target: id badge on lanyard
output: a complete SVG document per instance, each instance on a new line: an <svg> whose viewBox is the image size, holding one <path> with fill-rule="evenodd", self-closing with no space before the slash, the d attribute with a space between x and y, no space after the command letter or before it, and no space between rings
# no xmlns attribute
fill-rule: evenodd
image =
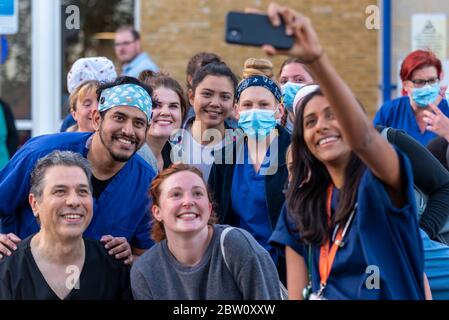
<svg viewBox="0 0 449 320"><path fill-rule="evenodd" d="M319 268L320 280L320 288L316 293L312 292L311 279L311 246L309 246L309 284L303 291L303 298L307 300L327 300L324 296L324 292L337 251L339 248L344 246L343 239L349 227L358 204L356 203L343 229L341 229L337 224L336 229L336 235L330 248L330 241L328 240L320 248ZM331 204L333 188L333 184L330 184L327 190L327 195L326 208L328 219L328 223L330 226L331 212Z"/></svg>
<svg viewBox="0 0 449 320"><path fill-rule="evenodd" d="M324 297L323 292L324 294L325 285L321 285L319 291L316 293L311 293L309 297L309 300L328 300Z"/></svg>
<svg viewBox="0 0 449 320"><path fill-rule="evenodd" d="M323 295L324 290L325 286L322 286L318 292L313 294L311 285L310 284L305 288L303 290L302 295L304 300L327 300Z"/></svg>
<svg viewBox="0 0 449 320"><path fill-rule="evenodd" d="M326 300L328 299L324 298L324 296L313 293L309 296L309 300Z"/></svg>

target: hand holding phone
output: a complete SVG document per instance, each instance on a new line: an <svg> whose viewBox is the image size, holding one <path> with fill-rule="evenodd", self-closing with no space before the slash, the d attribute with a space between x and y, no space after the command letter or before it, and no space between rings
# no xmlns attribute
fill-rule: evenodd
<svg viewBox="0 0 449 320"><path fill-rule="evenodd" d="M225 39L227 43L254 46L261 46L265 44L272 45L275 49L287 50L291 48L293 44L293 37L285 34L285 25L282 23L276 27L272 25L267 15L261 14L236 12L232 11L227 14L226 18Z"/></svg>
<svg viewBox="0 0 449 320"><path fill-rule="evenodd" d="M265 53L269 55L284 54L297 58L305 64L310 64L323 57L324 51L320 44L319 38L315 31L309 18L291 8L280 5L276 3L270 3L267 11L267 15L273 26L278 26L285 23L285 32L293 38L293 46L287 50L281 50L272 46L265 46L262 48Z"/></svg>

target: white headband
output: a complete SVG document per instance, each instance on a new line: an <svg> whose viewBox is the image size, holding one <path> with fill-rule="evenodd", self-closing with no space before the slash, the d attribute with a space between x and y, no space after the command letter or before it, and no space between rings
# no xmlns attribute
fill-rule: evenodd
<svg viewBox="0 0 449 320"><path fill-rule="evenodd" d="M295 96L293 104L293 113L296 114L296 108L298 107L297 105L304 97L317 90L320 88L319 85L313 84L309 85L306 85L299 89Z"/></svg>

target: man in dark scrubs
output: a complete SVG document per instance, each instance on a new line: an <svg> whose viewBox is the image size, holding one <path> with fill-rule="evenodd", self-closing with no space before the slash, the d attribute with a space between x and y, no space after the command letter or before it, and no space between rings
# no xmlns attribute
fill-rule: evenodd
<svg viewBox="0 0 449 320"><path fill-rule="evenodd" d="M90 183L91 171L87 160L82 155L69 151L54 151L38 161L31 174L31 186L29 196L29 202L34 215L40 226L40 230L19 243L17 251L12 255L0 260L0 299L46 299L50 300L61 299L69 300L80 299L131 299L129 268L121 261L109 256L102 242L83 238L83 234L92 219L93 209L92 187Z"/></svg>

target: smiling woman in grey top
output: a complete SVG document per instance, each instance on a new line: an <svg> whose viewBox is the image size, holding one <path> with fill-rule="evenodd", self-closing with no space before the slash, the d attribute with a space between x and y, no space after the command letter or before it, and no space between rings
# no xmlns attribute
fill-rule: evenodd
<svg viewBox="0 0 449 320"><path fill-rule="evenodd" d="M154 219L152 237L158 242L135 262L131 271L131 285L135 299L162 299L166 300L181 299L248 300L266 300L281 299L278 274L268 252L260 246L248 232L238 228L226 229L226 226L213 224L214 216L207 188L198 169L184 165L174 165L160 173L153 182L150 192L153 199L152 211ZM224 230L227 236L221 236Z"/></svg>

